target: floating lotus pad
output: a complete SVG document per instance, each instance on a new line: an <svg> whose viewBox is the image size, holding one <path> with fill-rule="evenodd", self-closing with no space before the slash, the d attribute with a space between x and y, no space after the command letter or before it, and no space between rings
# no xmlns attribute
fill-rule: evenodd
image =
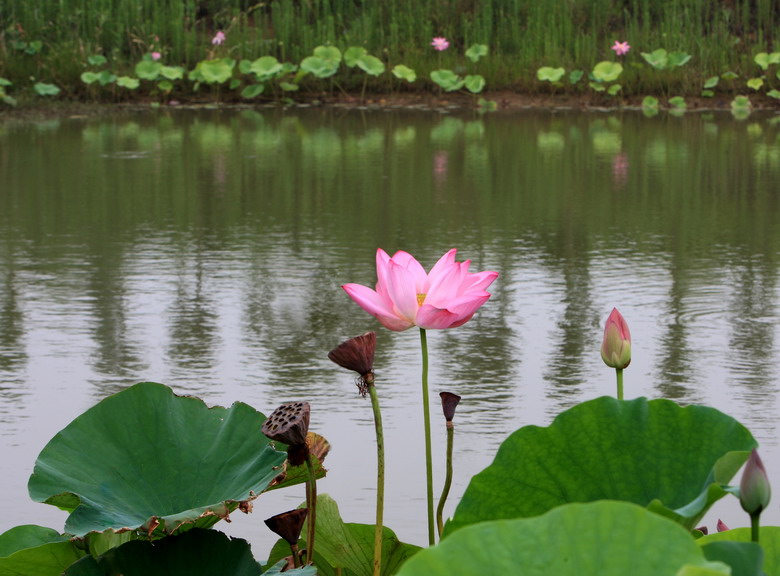
<svg viewBox="0 0 780 576"><path fill-rule="evenodd" d="M225 517L242 502L254 499L267 487L280 471L286 455L272 447L261 431L265 417L248 405L238 402L228 408L207 406L200 399L174 395L170 388L156 383L140 383L105 399L73 421L50 441L38 457L28 487L31 499L63 508L71 512L64 530L79 537L91 532L141 530L157 536L174 532L183 525L208 527Z"/></svg>
<svg viewBox="0 0 780 576"><path fill-rule="evenodd" d="M757 443L748 430L732 418L712 408L697 406L682 407L665 399L620 401L610 397L602 397L578 405L560 414L549 427L526 426L516 431L504 441L491 465L472 478L452 518L445 527L445 536L464 526L482 521L535 516L567 503L609 499L633 502L675 519L691 530L714 501L726 495L721 486L729 482Z"/></svg>
<svg viewBox="0 0 780 576"><path fill-rule="evenodd" d="M485 522L466 527L441 541L437 546L423 550L407 561L397 576L470 576L476 574L520 574L528 576L668 576L695 574L699 576L727 575L732 573L725 563L708 561L690 533L673 521L654 514L639 506L625 502L603 501L593 503L564 505L539 517Z"/></svg>

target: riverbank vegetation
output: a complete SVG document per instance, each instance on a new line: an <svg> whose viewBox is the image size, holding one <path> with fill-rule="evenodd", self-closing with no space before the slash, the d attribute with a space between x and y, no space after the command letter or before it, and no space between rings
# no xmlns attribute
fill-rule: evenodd
<svg viewBox="0 0 780 576"><path fill-rule="evenodd" d="M8 104L25 95L108 101L138 98L140 94L182 99L197 94L211 98L244 100L293 98L322 93L409 92L512 90L532 94L605 92L604 97L748 95L756 93L780 96L780 46L780 7L772 0L672 0L666 1L572 0L564 7L552 0L397 0L382 2L351 0L91 0L61 2L0 0L0 98ZM631 50L614 50L615 43L624 43ZM446 46L431 44L434 38L446 39Z"/></svg>

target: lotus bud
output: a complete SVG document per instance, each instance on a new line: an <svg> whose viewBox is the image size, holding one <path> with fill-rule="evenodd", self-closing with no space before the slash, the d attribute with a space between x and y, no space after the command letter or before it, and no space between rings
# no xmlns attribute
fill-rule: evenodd
<svg viewBox="0 0 780 576"><path fill-rule="evenodd" d="M611 313L606 322L601 350L601 355L603 360L607 366L621 370L625 368L630 364L631 358L631 338L628 326L621 314L615 307Z"/></svg>
<svg viewBox="0 0 780 576"><path fill-rule="evenodd" d="M309 451L306 443L310 414L310 406L308 402L292 402L280 406L275 410L271 414L263 424L261 432L271 439L288 445L288 458L292 467L302 464L308 456Z"/></svg>
<svg viewBox="0 0 780 576"><path fill-rule="evenodd" d="M376 333L372 331L347 340L328 353L328 358L343 368L354 371L358 374L357 385L362 396L366 395L367 387L373 385L374 381L373 363L376 345Z"/></svg>
<svg viewBox="0 0 780 576"><path fill-rule="evenodd" d="M771 495L771 487L763 464L756 450L754 448L745 466L740 484L740 502L743 509L752 516L759 514L768 506Z"/></svg>
<svg viewBox="0 0 780 576"><path fill-rule="evenodd" d="M721 532L728 531L729 527L720 519L718 519L716 527L717 528L717 532Z"/></svg>
<svg viewBox="0 0 780 576"><path fill-rule="evenodd" d="M292 546L297 545L303 525L308 512L308 508L300 508L294 510L288 511L269 518L264 521L268 528L286 541Z"/></svg>
<svg viewBox="0 0 780 576"><path fill-rule="evenodd" d="M443 413L448 424L451 423L454 417L455 411L458 404L461 399L461 396L450 392L445 391L440 393L440 396L442 404Z"/></svg>

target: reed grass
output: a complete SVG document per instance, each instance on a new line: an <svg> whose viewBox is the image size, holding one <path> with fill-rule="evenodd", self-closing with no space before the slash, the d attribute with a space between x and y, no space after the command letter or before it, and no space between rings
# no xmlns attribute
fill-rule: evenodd
<svg viewBox="0 0 780 576"><path fill-rule="evenodd" d="M638 91L657 89L699 89L703 78L730 70L747 77L757 72L752 54L780 49L780 5L774 0L593 0L445 0L150 0L0 0L0 76L16 79L31 76L75 84L89 54L104 54L114 69L131 69L141 56L153 49L162 52L166 63L192 67L211 53L210 39L217 30L225 30L229 38L226 49L233 58L255 58L266 54L297 63L320 44L361 45L391 65L402 63L418 71L420 78L443 65L467 65L461 54L474 42L490 46L490 56L478 65L490 88L511 88L531 91L543 89L535 79L536 68L548 65L589 71L596 62L614 57L608 47L616 40L628 40L633 50L626 62L642 63L639 52L663 48L688 52L694 57L684 70L663 76L628 64L621 83ZM14 41L44 41L42 53L30 56L14 48ZM447 53L437 54L429 45L432 36L446 36L452 43ZM388 81L371 80L377 86L388 86Z"/></svg>

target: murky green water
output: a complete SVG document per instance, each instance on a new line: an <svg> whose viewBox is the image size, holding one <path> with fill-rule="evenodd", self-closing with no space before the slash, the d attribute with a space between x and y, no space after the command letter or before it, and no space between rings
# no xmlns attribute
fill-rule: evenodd
<svg viewBox="0 0 780 576"><path fill-rule="evenodd" d="M425 541L418 333L388 333L338 288L344 282L374 283L375 248L409 250L428 267L451 246L477 270L499 271L492 298L468 324L455 330L429 333L432 393L447 389L463 395L457 418L454 503L470 477L489 463L501 439L522 424L546 424L562 409L595 396L614 393L614 375L600 360L601 323L616 305L631 324L635 358L626 372L626 396L664 397L713 405L740 419L758 436L773 481L780 480L780 434L777 421L780 381L780 116L755 114L740 122L725 114L644 117L639 113L532 112L478 116L419 111L275 110L254 111L178 111L0 126L0 503L4 511L0 531L27 522L61 529L65 514L27 499L26 483L38 452L53 434L102 397L140 380L154 380L223 405L240 399L267 413L284 401L304 398L312 403L312 428L331 440L330 473L319 489L336 497L346 521L372 522L374 465L373 428L368 400L359 398L351 376L328 361L326 353L345 338L373 328L380 334L376 366L388 441L388 523L405 541ZM263 496L250 517L236 517L228 531L262 545L273 540L261 521L304 500L301 492ZM444 423L435 410L437 495L443 478ZM719 503L713 514L733 526L748 525L737 504ZM775 506L768 521L780 523Z"/></svg>

